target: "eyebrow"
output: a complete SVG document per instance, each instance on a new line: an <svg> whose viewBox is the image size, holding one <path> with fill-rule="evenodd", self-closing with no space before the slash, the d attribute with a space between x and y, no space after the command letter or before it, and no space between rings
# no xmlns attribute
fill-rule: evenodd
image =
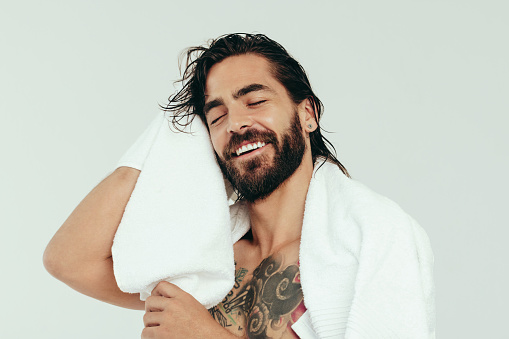
<svg viewBox="0 0 509 339"><path fill-rule="evenodd" d="M204 111L205 116L207 115L210 110L218 106L224 105L224 103L222 99L215 99L205 104L203 109Z"/></svg>
<svg viewBox="0 0 509 339"><path fill-rule="evenodd" d="M233 98L236 100L243 96L247 95L249 93L256 91L267 91L272 93L276 93L273 89L265 85L261 84L254 83L249 85L245 86L232 94ZM221 99L214 99L204 105L204 114L206 115L212 109L218 106L224 105L224 101Z"/></svg>
<svg viewBox="0 0 509 339"><path fill-rule="evenodd" d="M258 91L268 91L273 93L276 92L269 87L265 85L261 84L253 83L242 88L232 95L234 99L238 99L243 96L246 95L251 92Z"/></svg>

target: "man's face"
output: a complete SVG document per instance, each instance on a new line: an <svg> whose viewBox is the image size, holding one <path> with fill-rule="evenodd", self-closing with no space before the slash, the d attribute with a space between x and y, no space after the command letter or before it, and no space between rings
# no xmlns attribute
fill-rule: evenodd
<svg viewBox="0 0 509 339"><path fill-rule="evenodd" d="M300 165L306 148L298 107L293 103L284 87L270 73L269 64L264 57L250 54L230 57L215 65L209 71L206 85L205 112L211 138L219 164L224 174L246 199L251 202L265 198L291 176Z"/></svg>

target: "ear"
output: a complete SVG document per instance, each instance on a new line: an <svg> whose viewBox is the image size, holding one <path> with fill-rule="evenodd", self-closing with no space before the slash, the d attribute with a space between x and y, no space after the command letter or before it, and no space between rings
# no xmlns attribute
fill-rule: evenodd
<svg viewBox="0 0 509 339"><path fill-rule="evenodd" d="M302 101L299 106L300 119L303 125L302 129L308 133L315 131L318 127L316 116L316 108L312 101L309 98Z"/></svg>

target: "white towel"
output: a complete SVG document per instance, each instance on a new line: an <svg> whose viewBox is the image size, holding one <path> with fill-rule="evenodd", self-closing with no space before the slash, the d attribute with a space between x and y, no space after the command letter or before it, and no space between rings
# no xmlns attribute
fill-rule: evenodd
<svg viewBox="0 0 509 339"><path fill-rule="evenodd" d="M193 131L192 135L171 130L169 118L160 112L149 127L121 159L116 167L125 166L136 168L141 171L115 236L112 251L115 277L120 290L130 293L140 293L141 300L145 300L159 281L165 280L175 284L192 295L207 308L214 306L230 291L234 283L234 263L228 201L222 174L216 161L208 133L202 121L196 117L188 131Z"/></svg>
<svg viewBox="0 0 509 339"><path fill-rule="evenodd" d="M300 280L307 312L291 327L303 338L434 338L435 320L435 311L433 273L433 255L428 237L418 223L393 201L376 193L361 183L344 175L335 164L326 162L321 166L322 159L317 159L306 197L305 208L299 252ZM247 204L240 202L230 208L235 234L247 232L250 223Z"/></svg>
<svg viewBox="0 0 509 339"><path fill-rule="evenodd" d="M433 256L427 235L421 227L394 202L373 192L361 184L344 176L334 164L325 163L320 170L316 165L307 195L299 258L302 287L308 311L308 329L321 338L434 338L435 314L433 272ZM164 117L160 115L118 164L142 169L116 235L112 249L115 275L119 286L125 292L140 293L143 300L160 280L170 281L190 293L207 308L214 306L229 292L234 282L233 244L249 229L250 220L246 205L240 201L229 209L221 173L215 160L208 133L201 120L195 119L192 126L196 136L171 132Z"/></svg>

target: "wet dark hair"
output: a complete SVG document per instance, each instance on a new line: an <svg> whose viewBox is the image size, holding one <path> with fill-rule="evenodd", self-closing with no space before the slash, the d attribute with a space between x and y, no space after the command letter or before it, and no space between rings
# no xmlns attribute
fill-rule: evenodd
<svg viewBox="0 0 509 339"><path fill-rule="evenodd" d="M160 108L172 113L172 124L177 130L182 131L189 125L197 114L208 127L204 113L206 77L212 66L231 56L247 54L254 54L264 57L269 61L273 76L285 87L293 102L297 105L307 98L314 107L317 127L310 135L310 140L313 163L320 156L326 161L336 164L345 175L350 176L347 170L336 158L334 146L321 134L319 122L323 111L323 104L314 93L304 69L279 43L262 34L233 33L221 36L208 42L208 46L201 46L191 47L184 51L181 58L186 60L185 68L181 79L175 82L182 84L182 89L170 97L167 105ZM330 150L327 144L334 150Z"/></svg>

